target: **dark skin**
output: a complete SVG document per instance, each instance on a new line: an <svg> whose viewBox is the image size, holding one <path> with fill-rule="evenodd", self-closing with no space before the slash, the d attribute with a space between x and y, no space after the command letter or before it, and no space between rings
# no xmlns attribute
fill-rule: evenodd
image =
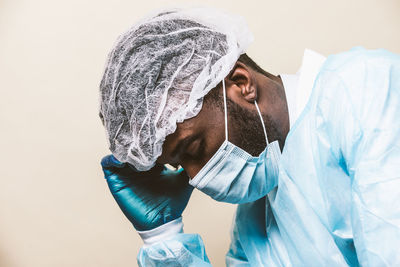
<svg viewBox="0 0 400 267"><path fill-rule="evenodd" d="M289 118L286 98L282 82L279 76L268 75L268 77L254 70L238 60L233 69L225 79L226 96L240 108L237 112L248 113L231 116L232 109L228 108L228 140L246 151L252 151L255 157L265 149L266 144L264 134L260 125L256 130L246 129L248 122L238 121L239 115L248 115L261 125L260 119L258 119L254 102L256 100L263 116L269 142L278 140L282 150L289 128ZM162 164L181 165L185 170L190 178L194 177L214 154L225 140L224 111L214 103L205 99L201 111L194 117L177 124L177 130L172 134L168 135L163 145L162 155L158 158L157 162ZM246 138L252 139L257 140L264 140L253 145L241 141ZM222 90L222 86L217 86L216 90Z"/></svg>

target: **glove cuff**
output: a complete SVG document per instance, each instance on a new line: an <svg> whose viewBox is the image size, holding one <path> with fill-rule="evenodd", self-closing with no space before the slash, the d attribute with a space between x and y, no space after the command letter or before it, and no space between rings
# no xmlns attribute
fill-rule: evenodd
<svg viewBox="0 0 400 267"><path fill-rule="evenodd" d="M154 243L164 240L174 235L181 233L183 233L183 226L182 217L180 217L170 222L164 224L156 228L150 230L144 231L137 231L144 243L144 247L150 246Z"/></svg>

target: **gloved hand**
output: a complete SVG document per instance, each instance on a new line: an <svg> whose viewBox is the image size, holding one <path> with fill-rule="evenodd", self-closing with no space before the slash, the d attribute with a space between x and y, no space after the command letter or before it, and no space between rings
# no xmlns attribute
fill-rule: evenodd
<svg viewBox="0 0 400 267"><path fill-rule="evenodd" d="M188 177L186 173L182 168L176 171L169 170L164 165L157 165L147 172L139 172L131 165L127 163L121 163L113 155L108 155L103 158L101 162L104 174L111 192L124 214L138 231L150 230L176 219L180 217L187 204L193 189L188 183Z"/></svg>

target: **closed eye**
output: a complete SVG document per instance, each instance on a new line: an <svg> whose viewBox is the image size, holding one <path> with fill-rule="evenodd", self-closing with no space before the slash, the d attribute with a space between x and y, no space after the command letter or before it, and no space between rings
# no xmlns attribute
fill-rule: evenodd
<svg viewBox="0 0 400 267"><path fill-rule="evenodd" d="M185 150L185 154L193 159L198 159L202 157L204 150L204 139L198 138L197 138L188 145Z"/></svg>

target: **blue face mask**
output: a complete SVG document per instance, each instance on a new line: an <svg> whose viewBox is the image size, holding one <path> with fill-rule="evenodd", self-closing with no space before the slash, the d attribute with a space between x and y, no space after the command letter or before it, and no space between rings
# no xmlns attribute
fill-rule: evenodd
<svg viewBox="0 0 400 267"><path fill-rule="evenodd" d="M263 119L256 101L255 105L261 120L267 145L264 151L257 157L253 157L247 152L228 141L227 116L227 111L225 85L223 80L224 105L225 119L225 140L218 150L213 156L194 178L189 181L190 184L211 197L217 201L240 204L254 201L268 194L277 184L278 172L279 174L278 165L281 153L278 141L269 143Z"/></svg>

